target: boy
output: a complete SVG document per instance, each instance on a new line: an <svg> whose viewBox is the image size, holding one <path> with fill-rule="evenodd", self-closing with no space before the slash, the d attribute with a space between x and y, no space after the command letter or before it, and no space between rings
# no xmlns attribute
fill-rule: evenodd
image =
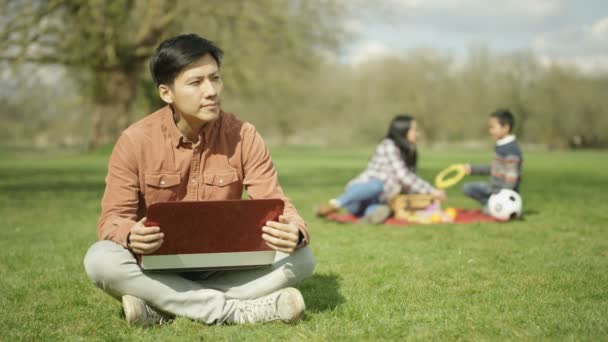
<svg viewBox="0 0 608 342"><path fill-rule="evenodd" d="M519 192L519 188L522 174L522 164L523 160L522 153L514 135L512 133L515 124L513 114L507 110L498 110L490 114L488 121L489 134L496 140L494 160L491 165L479 165L473 166L469 164L465 164L465 170L468 175L490 175L490 182L475 182L465 183L462 188L464 194L478 201L483 205L484 213L488 213L487 206L488 200L491 195L498 192L502 189L509 189Z"/></svg>
<svg viewBox="0 0 608 342"><path fill-rule="evenodd" d="M223 84L220 74L222 50L211 42L194 34L176 36L160 44L150 62L150 69L161 98L167 106L137 122L124 131L115 146L110 158L101 215L98 224L99 240L88 251L84 261L87 274L98 287L122 302L125 318L130 325L146 326L160 324L174 316L182 316L208 324L239 324L275 321L292 322L301 318L305 307L299 290L291 287L312 274L315 264L308 245L309 235L306 225L280 187L277 174L265 144L253 126L220 109ZM148 227L144 225L147 206L155 202L170 201L240 199L244 185L250 198L283 198L285 209L278 222L267 222L260 233L267 244L278 252L275 262L270 268L249 270L182 273L157 273L143 272L132 254L150 254L163 244L163 227Z"/></svg>

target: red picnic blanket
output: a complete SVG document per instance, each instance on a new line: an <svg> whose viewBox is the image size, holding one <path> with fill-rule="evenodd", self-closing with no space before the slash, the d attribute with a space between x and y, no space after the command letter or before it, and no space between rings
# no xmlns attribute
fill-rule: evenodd
<svg viewBox="0 0 608 342"><path fill-rule="evenodd" d="M452 223L459 224L463 224L483 222L499 222L499 221L490 216L486 215L480 210L474 210L458 208L456 217ZM340 223L358 223L358 217L348 213L332 213L326 216L328 220ZM390 216L383 224L390 225L396 225L403 226L413 224L405 220L400 220ZM436 224L446 224L442 222L440 223L433 223Z"/></svg>

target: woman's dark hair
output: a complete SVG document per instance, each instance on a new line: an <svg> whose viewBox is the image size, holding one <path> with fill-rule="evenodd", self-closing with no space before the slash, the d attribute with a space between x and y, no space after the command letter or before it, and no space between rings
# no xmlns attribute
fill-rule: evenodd
<svg viewBox="0 0 608 342"><path fill-rule="evenodd" d="M211 41L199 36L195 34L183 34L166 40L159 45L150 61L150 69L152 77L157 86L163 84L171 86L175 79L180 72L189 65L209 53L215 60L220 68L223 55L223 51Z"/></svg>
<svg viewBox="0 0 608 342"><path fill-rule="evenodd" d="M407 135L412 126L412 122L415 120L413 116L407 115L398 115L393 118L390 124L386 138L393 140L401 152L401 156L408 168L415 172L416 171L417 155L416 146L411 144L407 139Z"/></svg>

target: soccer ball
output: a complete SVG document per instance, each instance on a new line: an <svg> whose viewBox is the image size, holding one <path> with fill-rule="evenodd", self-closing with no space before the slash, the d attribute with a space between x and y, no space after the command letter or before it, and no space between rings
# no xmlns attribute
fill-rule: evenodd
<svg viewBox="0 0 608 342"><path fill-rule="evenodd" d="M488 207L490 215L495 218L502 221L506 221L511 219L520 217L522 214L522 200L520 195L515 191L507 189L502 189L497 193L490 196L488 203Z"/></svg>

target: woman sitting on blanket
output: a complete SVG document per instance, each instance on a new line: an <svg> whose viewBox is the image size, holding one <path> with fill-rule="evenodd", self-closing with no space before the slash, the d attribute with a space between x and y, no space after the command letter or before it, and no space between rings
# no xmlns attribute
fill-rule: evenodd
<svg viewBox="0 0 608 342"><path fill-rule="evenodd" d="M335 199L331 199L329 203L316 206L315 211L318 216L324 216L337 211L341 208L346 208L348 212L360 218L361 222L373 224L383 223L391 214L390 208L387 204L391 198L401 193L416 194L429 194L441 201L445 199L446 195L444 191L436 189L427 182L416 175L417 153L416 149L417 129L417 124L414 118L408 115L398 115L392 120L387 135L378 145L365 170L354 179L348 183L344 193Z"/></svg>

